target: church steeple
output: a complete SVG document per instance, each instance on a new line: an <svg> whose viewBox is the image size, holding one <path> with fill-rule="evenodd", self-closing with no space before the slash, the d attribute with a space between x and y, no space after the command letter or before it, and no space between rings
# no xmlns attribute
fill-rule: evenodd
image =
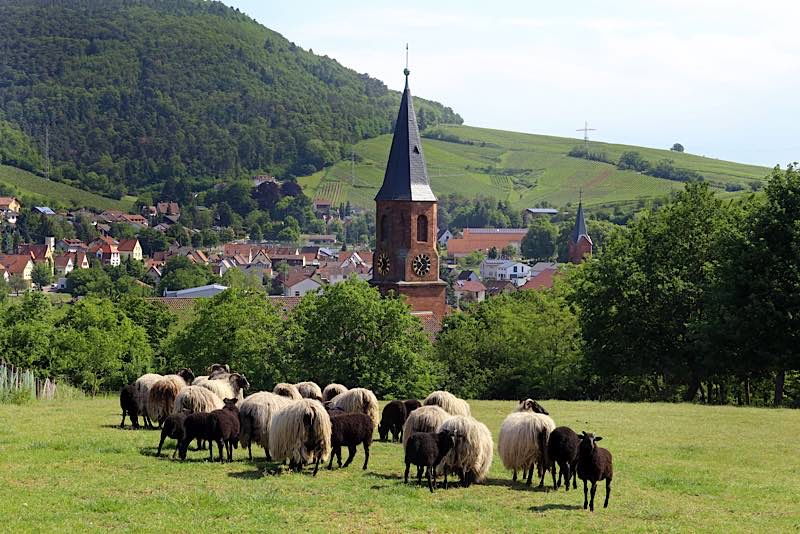
<svg viewBox="0 0 800 534"><path fill-rule="evenodd" d="M581 192L577 214L575 227L570 237L568 254L571 262L577 264L582 262L587 256L591 256L593 248L593 243L588 233L585 220L584 211L582 205L582 192Z"/></svg>
<svg viewBox="0 0 800 534"><path fill-rule="evenodd" d="M383 183L374 200L433 201L437 200L430 187L418 126L408 82L409 71L407 67L404 71L406 78L397 119Z"/></svg>

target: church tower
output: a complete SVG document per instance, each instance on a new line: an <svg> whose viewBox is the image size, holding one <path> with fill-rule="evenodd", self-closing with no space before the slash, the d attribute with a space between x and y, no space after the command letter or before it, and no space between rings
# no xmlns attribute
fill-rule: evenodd
<svg viewBox="0 0 800 534"><path fill-rule="evenodd" d="M446 283L439 279L439 258L436 246L437 226L437 199L431 190L425 162L415 113L408 83L409 70L404 71L406 78L383 183L376 197L376 248L373 260L373 277L370 282L384 295L393 292L404 295L414 312L432 312L438 321L446 314Z"/></svg>
<svg viewBox="0 0 800 534"><path fill-rule="evenodd" d="M568 252L569 258L571 263L578 264L583 262L585 258L591 256L593 248L593 243L587 231L583 208L582 207L582 197L578 208L575 227L570 237Z"/></svg>

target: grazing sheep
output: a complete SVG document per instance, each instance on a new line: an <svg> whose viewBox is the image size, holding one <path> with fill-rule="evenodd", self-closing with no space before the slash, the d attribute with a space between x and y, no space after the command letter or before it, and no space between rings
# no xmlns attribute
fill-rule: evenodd
<svg viewBox="0 0 800 534"><path fill-rule="evenodd" d="M149 391L153 384L159 381L163 376L158 374L148 373L138 378L135 382L136 391L135 398L139 413L143 418L144 425L148 428L153 428L152 420L151 422L148 409Z"/></svg>
<svg viewBox="0 0 800 534"><path fill-rule="evenodd" d="M402 440L403 428L407 415L406 407L403 401L397 400L393 400L386 405L383 410L378 431L381 441L386 441L391 430L392 436L392 442Z"/></svg>
<svg viewBox="0 0 800 534"><path fill-rule="evenodd" d="M518 412L532 412L541 414L545 415L549 415L545 408L536 401L529 398L530 399L521 400L516 410Z"/></svg>
<svg viewBox="0 0 800 534"><path fill-rule="evenodd" d="M314 462L315 466L313 474L317 474L319 463L326 460L331 451L331 421L328 414L320 402L310 399L302 399L291 403L274 413L269 424L269 451L272 458L276 461L283 461L290 458L290 467L300 472L305 464Z"/></svg>
<svg viewBox="0 0 800 534"><path fill-rule="evenodd" d="M583 431L579 447L577 469L577 476L583 480L584 488L584 510L588 504L590 511L594 512L594 500L597 482L602 480L606 480L606 490L604 508L607 508L610 495L613 471L612 455L608 450L597 446L595 442L600 441L602 437ZM591 481L591 501L587 502L587 481Z"/></svg>
<svg viewBox="0 0 800 534"><path fill-rule="evenodd" d="M165 419L162 427L160 439L156 456L160 456L161 451L165 440L168 437L177 440L177 443L174 451L172 457L174 459L179 449L181 441L185 438L185 432L184 423L186 418L190 413L186 411L182 411L180 412L171 414Z"/></svg>
<svg viewBox="0 0 800 534"><path fill-rule="evenodd" d="M167 415L173 412L174 402L178 392L192 382L194 376L190 369L183 369L176 374L164 376L150 387L148 395L148 414L151 420L158 421L160 427Z"/></svg>
<svg viewBox="0 0 800 534"><path fill-rule="evenodd" d="M407 399L403 401L406 408L406 412L407 416L413 411L422 406L422 402L417 399Z"/></svg>
<svg viewBox="0 0 800 534"><path fill-rule="evenodd" d="M124 428L124 423L126 415L130 418L131 424L134 429L139 429L138 414L139 410L136 401L136 387L134 384L130 384L123 387L120 392L120 406L122 410L122 420L119 428Z"/></svg>
<svg viewBox="0 0 800 534"><path fill-rule="evenodd" d="M414 432L435 432L444 421L451 416L439 406L431 405L429 406L422 406L409 414L403 428L403 435L402 440L404 448L408 439Z"/></svg>
<svg viewBox="0 0 800 534"><path fill-rule="evenodd" d="M215 363L208 367L209 374L208 379L211 380L217 379L220 377L231 373L229 365Z"/></svg>
<svg viewBox="0 0 800 534"><path fill-rule="evenodd" d="M422 405L436 405L442 408L451 415L459 415L468 416L471 414L469 406L467 402L446 391L434 391L425 398Z"/></svg>
<svg viewBox="0 0 800 534"><path fill-rule="evenodd" d="M493 442L491 433L486 425L469 416L451 416L443 422L438 431L449 431L458 436L455 445L444 458L442 462L446 475L448 471L458 473L463 486L467 487L474 482L479 483L485 479L491 466L493 453Z"/></svg>
<svg viewBox="0 0 800 534"><path fill-rule="evenodd" d="M573 430L568 427L557 427L550 434L547 447L549 463L552 475L554 490L560 486L563 474L564 478L566 491L569 491L570 479L572 479L574 489L578 489L576 481L577 477L577 459L579 446L581 439ZM556 484L556 464L559 468L558 482Z"/></svg>
<svg viewBox="0 0 800 534"><path fill-rule="evenodd" d="M190 385L180 390L175 399L172 413L179 413L185 410L187 413L204 412L210 412L217 409L221 409L224 405L221 399L205 387L194 385Z"/></svg>
<svg viewBox="0 0 800 534"><path fill-rule="evenodd" d="M199 384L199 386L207 389L216 395L221 400L227 398L236 398L240 401L244 399L244 391L250 386L245 376L238 373L231 373L220 377L216 379L210 379Z"/></svg>
<svg viewBox="0 0 800 534"><path fill-rule="evenodd" d="M512 412L503 422L500 429L498 445L498 452L505 468L513 471L512 481L517 482L517 473L518 469L523 469L523 478L527 478L527 485L531 484L533 466L538 463L540 467L540 474L549 465L545 463L547 442L550 431L549 425L543 418L532 412Z"/></svg>
<svg viewBox="0 0 800 534"><path fill-rule="evenodd" d="M209 461L213 461L213 446L210 442L216 442L219 453L219 461L224 462L222 451L224 445L228 461L232 462L232 450L238 446L239 424L238 410L236 406L238 399L224 399L224 408L208 412L200 412L187 415L184 421L185 434L179 445L179 458L185 459L189 443L194 439L205 440L209 441Z"/></svg>
<svg viewBox="0 0 800 534"><path fill-rule="evenodd" d="M306 381L295 384L295 386L302 397L306 398L314 399L322 402L323 398L322 391L319 386L315 383L310 381Z"/></svg>
<svg viewBox="0 0 800 534"><path fill-rule="evenodd" d="M295 385L287 383L277 383L273 390L273 393L282 396L286 397L293 400L299 400L303 398Z"/></svg>
<svg viewBox="0 0 800 534"><path fill-rule="evenodd" d="M197 386L201 386L201 385L209 380L209 377L206 375L196 376L195 378L191 383L191 385Z"/></svg>
<svg viewBox="0 0 800 534"><path fill-rule="evenodd" d="M252 461L252 443L255 442L264 448L267 461L271 461L269 450L269 436L268 429L271 418L274 413L292 402L292 400L285 397L268 392L257 392L244 399L239 406L240 434L239 440L242 446L248 448L248 458Z"/></svg>
<svg viewBox="0 0 800 534"><path fill-rule="evenodd" d="M409 470L412 464L417 466L417 482L421 485L423 469L427 468L427 478L430 491L433 492L436 481L436 468L445 456L456 446L456 436L453 432L446 430L438 432L415 432L409 438L405 446L405 466L404 483L408 483ZM444 482L445 489L447 489L447 472L445 469Z"/></svg>
<svg viewBox="0 0 800 534"><path fill-rule="evenodd" d="M539 448L539 454L537 458L537 468L540 479L539 489L544 487L544 477L550 465L547 453L547 444L549 440L549 436L556 427L554 420L548 415L532 412L527 412L538 419L542 426L541 436L541 442ZM531 479L532 474L529 470L528 475L528 480Z"/></svg>
<svg viewBox="0 0 800 534"><path fill-rule="evenodd" d="M340 384L333 383L326 386L323 391L323 402L327 402L332 400L336 396L346 392L348 388Z"/></svg>
<svg viewBox="0 0 800 534"><path fill-rule="evenodd" d="M348 412L354 412L366 414L372 419L374 428L379 425L379 405L376 397L371 390L363 388L354 388L335 397L331 402L331 408L338 408Z"/></svg>
<svg viewBox="0 0 800 534"><path fill-rule="evenodd" d="M328 467L330 471L335 455L339 467L348 467L354 458L359 444L363 444L365 457L362 469L367 470L369 458L369 448L373 440L374 426L372 420L368 415L359 413L340 413L331 417L331 444L332 452ZM348 446L348 457L343 466L341 460L341 446Z"/></svg>

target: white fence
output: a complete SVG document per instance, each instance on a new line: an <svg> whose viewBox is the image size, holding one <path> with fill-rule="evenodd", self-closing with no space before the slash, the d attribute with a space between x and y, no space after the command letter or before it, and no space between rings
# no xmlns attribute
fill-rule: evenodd
<svg viewBox="0 0 800 534"><path fill-rule="evenodd" d="M37 378L31 371L14 367L14 366L3 361L0 361L0 399L4 399L18 392L22 392L30 395L30 399L37 399L52 400L56 393L56 385L55 381L48 378L44 379Z"/></svg>

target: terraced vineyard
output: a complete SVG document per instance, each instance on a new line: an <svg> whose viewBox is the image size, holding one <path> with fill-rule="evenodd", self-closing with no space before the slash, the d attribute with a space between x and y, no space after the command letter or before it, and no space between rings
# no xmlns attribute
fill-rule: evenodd
<svg viewBox="0 0 800 534"><path fill-rule="evenodd" d="M456 192L467 196L488 195L521 209L545 200L557 206L576 201L582 189L586 205L621 204L663 196L683 187L682 183L653 177L626 170L619 170L615 165L566 156L569 150L581 142L575 139L510 132L465 126L446 126L436 130L450 141L426 138L422 140L432 186L437 196ZM359 142L354 148L358 160L352 173L350 161L343 161L315 174L300 178L299 182L310 196L326 198L335 183L337 198L336 203L348 201L363 208L374 209L373 199L382 181L391 140L390 134ZM590 147L593 152L605 152L610 160L617 161L623 152L634 149L652 164L662 159L672 159L676 167L696 170L723 195L725 184L735 184L749 192L751 182L761 182L769 172L768 168L730 162L684 153L641 147L592 142Z"/></svg>

